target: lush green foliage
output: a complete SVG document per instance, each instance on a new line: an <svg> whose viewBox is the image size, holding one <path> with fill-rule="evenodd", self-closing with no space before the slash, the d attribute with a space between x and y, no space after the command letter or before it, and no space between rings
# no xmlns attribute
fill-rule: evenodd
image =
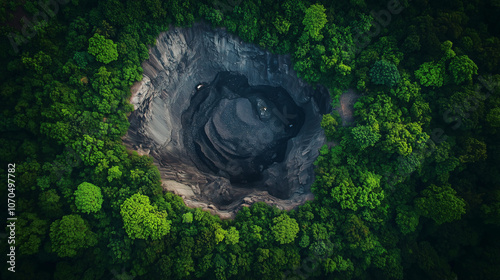
<svg viewBox="0 0 500 280"><path fill-rule="evenodd" d="M398 83L400 79L400 75L398 71L396 66L392 63L385 60L381 60L376 62L373 66L370 71L370 76L374 84L378 84L385 85L392 87Z"/></svg>
<svg viewBox="0 0 500 280"><path fill-rule="evenodd" d="M0 108L0 153L4 175L9 163L16 163L16 277L23 279L299 279L497 279L500 274L500 246L498 242L500 219L499 133L500 129L500 42L497 1L293 1L119 0L39 1L4 1L0 6L1 31L6 40L0 40ZM294 210L286 212L259 202L241 209L234 220L223 220L200 209L188 209L180 197L162 191L159 171L149 158L124 149L121 139L129 127L127 116L133 109L128 100L131 85L142 78L141 62L149 57L148 47L154 45L156 36L173 25L190 26L194 21L204 20L238 35L241 39L280 54L289 54L299 78L314 85L320 83L328 88L336 105L342 92L350 88L361 94L354 106L355 122L345 127L336 112L324 116L321 124L329 142L319 150L312 189L315 198ZM48 24L34 23L38 11L47 15ZM9 279L13 276L3 269L0 279ZM2 252L8 252L8 242L1 242Z"/></svg>
<svg viewBox="0 0 500 280"><path fill-rule="evenodd" d="M433 219L438 224L449 222L460 219L461 215L465 213L465 202L462 198L456 197L456 192L449 186L438 187L435 185L431 185L422 192L423 197L416 199L415 203L417 207L422 213L422 215Z"/></svg>
<svg viewBox="0 0 500 280"><path fill-rule="evenodd" d="M131 239L146 239L150 238L153 240L159 239L169 233L170 229L171 221L166 219L167 215L166 211L159 211L153 206L150 203L149 197L139 194L134 194L134 195L124 201L124 202L121 206L121 210L120 212L122 216L125 230Z"/></svg>
<svg viewBox="0 0 500 280"><path fill-rule="evenodd" d="M80 215L65 215L59 220L53 222L50 227L50 239L52 243L52 250L60 257L75 257L79 249L87 248L96 244L97 242L96 234L91 231L86 223Z"/></svg>
<svg viewBox="0 0 500 280"><path fill-rule="evenodd" d="M90 183L84 182L78 186L78 189L74 192L75 198L75 203L78 210L84 213L93 213L98 212L101 208L103 201L103 199L100 188Z"/></svg>
<svg viewBox="0 0 500 280"><path fill-rule="evenodd" d="M107 64L118 59L117 45L112 42L112 40L108 39L101 35L96 33L93 37L89 39L89 45L88 52L96 57L97 61Z"/></svg>
<svg viewBox="0 0 500 280"><path fill-rule="evenodd" d="M313 40L318 41L322 40L323 36L319 33L323 28L327 22L327 17L325 13L325 9L322 5L318 4L314 4L309 7L305 12L305 17L304 15L303 23L305 27L304 30Z"/></svg>
<svg viewBox="0 0 500 280"><path fill-rule="evenodd" d="M440 87L444 85L445 75L445 68L444 63L426 62L420 66L418 70L415 71L415 75L421 85L425 86Z"/></svg>
<svg viewBox="0 0 500 280"><path fill-rule="evenodd" d="M478 67L466 54L461 56L457 56L452 59L449 66L449 69L452 75L453 79L456 84L460 84L466 81L472 82L472 76L477 74Z"/></svg>
<svg viewBox="0 0 500 280"><path fill-rule="evenodd" d="M287 214L282 214L282 215L273 219L274 224L271 228L275 238L275 240L281 244L285 244L293 242L296 236L299 231L299 227L295 219L291 218Z"/></svg>

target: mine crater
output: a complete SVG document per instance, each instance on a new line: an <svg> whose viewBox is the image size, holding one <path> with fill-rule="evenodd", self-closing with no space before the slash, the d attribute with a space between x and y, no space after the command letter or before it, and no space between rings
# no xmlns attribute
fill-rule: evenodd
<svg viewBox="0 0 500 280"><path fill-rule="evenodd" d="M230 183L244 186L248 183L255 183L247 186L259 186L258 182L263 179L262 172L272 164L282 162L285 157L288 140L296 136L304 123L304 113L282 87L262 86L250 86L247 79L244 75L233 72L219 72L213 82L205 86L193 96L189 108L182 114L182 124L184 128L184 141L193 162L201 170L230 179Z"/></svg>
<svg viewBox="0 0 500 280"><path fill-rule="evenodd" d="M205 23L198 23L188 28L175 27L159 35L156 45L150 49L150 58L141 65L144 70L143 79L132 87L131 103L135 110L129 117L130 127L123 139L128 148L152 157L160 172L164 189L180 195L189 207L201 207L224 218L232 218L237 210L258 201L263 201L282 209L291 209L313 198L310 188L314 178L313 164L318 155L318 150L325 142L325 137L320 125L322 115L332 111L329 92L320 85L314 87L302 81L293 70L289 56L273 54L251 44L242 42L237 36L230 34L223 29L213 29Z"/></svg>

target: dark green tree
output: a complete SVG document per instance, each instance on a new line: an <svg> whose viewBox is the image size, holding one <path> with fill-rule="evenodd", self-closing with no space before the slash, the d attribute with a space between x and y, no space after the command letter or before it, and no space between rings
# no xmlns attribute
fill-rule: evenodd
<svg viewBox="0 0 500 280"><path fill-rule="evenodd" d="M441 187L431 184L422 192L422 196L415 200L415 204L423 216L433 219L437 224L441 224L459 219L465 212L465 201L456 195L456 191L448 185L445 185Z"/></svg>
<svg viewBox="0 0 500 280"><path fill-rule="evenodd" d="M94 246L97 242L97 235L91 231L86 221L81 218L83 217L73 214L64 216L59 220L53 222L50 227L50 237L52 244L52 250L60 257L74 257L82 249Z"/></svg>
<svg viewBox="0 0 500 280"><path fill-rule="evenodd" d="M386 85L390 87L395 86L400 80L400 75L398 70L396 66L392 63L388 61L384 60L378 60L373 66L370 71L370 76L373 83L377 84Z"/></svg>
<svg viewBox="0 0 500 280"><path fill-rule="evenodd" d="M478 68L476 64L466 55L456 56L451 60L449 67L449 71L450 71L454 81L457 84L461 84L466 81L471 82L472 80L472 76L478 74Z"/></svg>

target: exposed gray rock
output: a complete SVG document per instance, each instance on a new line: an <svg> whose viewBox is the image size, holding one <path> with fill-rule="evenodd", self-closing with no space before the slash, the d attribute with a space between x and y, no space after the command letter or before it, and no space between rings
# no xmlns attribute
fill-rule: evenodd
<svg viewBox="0 0 500 280"><path fill-rule="evenodd" d="M291 65L289 56L271 54L252 44L244 43L237 37L221 29L212 30L207 24L199 23L190 28L173 28L159 35L156 46L150 48L150 58L142 64L144 76L142 81L133 86L130 102L134 105L135 110L129 118L131 124L128 132L123 139L125 144L130 148L152 156L160 171L166 190L173 191L177 187L182 188L177 193L183 196L185 203L191 207L201 207L225 218L233 217L235 212L241 207L259 201L264 201L283 209L291 209L313 198L309 188L314 178L313 163L318 155L318 150L325 142L324 132L320 127L321 115L330 111L328 91L320 86L315 89L298 78ZM262 179L258 184L240 185L232 185L228 178L200 169L190 153L190 144L185 142L184 129L181 119L183 114L190 106L191 98L197 94L196 88L200 83L207 84L213 81L218 72L231 71L247 76L250 86L264 85L283 88L303 111L306 117L300 132L288 141L285 158L282 162L274 163L262 172ZM257 133L250 134L246 146L237 141L231 144L231 124L224 123L224 112L219 112L217 108L204 127L208 135L217 138L212 142L219 143L217 148L229 153L244 150L252 154L254 145L264 145L265 141L255 138ZM250 114L248 106L243 100L234 101L235 116L251 127L256 120ZM266 118L268 112L261 112L261 117ZM187 191L186 186L190 187L193 191Z"/></svg>

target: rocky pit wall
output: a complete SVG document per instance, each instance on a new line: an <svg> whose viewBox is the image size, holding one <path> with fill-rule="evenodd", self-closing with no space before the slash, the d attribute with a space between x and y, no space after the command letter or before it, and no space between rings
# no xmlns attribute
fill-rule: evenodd
<svg viewBox="0 0 500 280"><path fill-rule="evenodd" d="M319 86L315 89L298 78L292 67L289 56L271 54L252 44L242 42L237 36L230 34L223 29L213 29L205 23L198 23L189 28L176 27L159 35L156 46L150 48L150 58L142 64L144 79L133 86L130 101L135 110L129 117L130 127L123 140L127 147L141 154L152 156L161 174L164 190L173 192L181 196L188 207L200 207L224 218L232 218L241 207L248 206L258 201L262 201L279 208L289 210L314 198L309 189L314 179L313 162L317 158L319 149L325 142L324 133L320 126L321 115L331 111L329 92L323 87ZM264 178L260 183L247 186L232 185L228 178L200 170L190 156L184 141L181 117L190 105L191 98L197 93L197 85L212 82L217 74L223 71L232 71L246 76L250 85L268 85L285 89L293 100L305 113L305 122L296 136L288 141L285 159L279 163L274 163L262 173ZM281 199L270 194L275 188L286 189L286 196Z"/></svg>

